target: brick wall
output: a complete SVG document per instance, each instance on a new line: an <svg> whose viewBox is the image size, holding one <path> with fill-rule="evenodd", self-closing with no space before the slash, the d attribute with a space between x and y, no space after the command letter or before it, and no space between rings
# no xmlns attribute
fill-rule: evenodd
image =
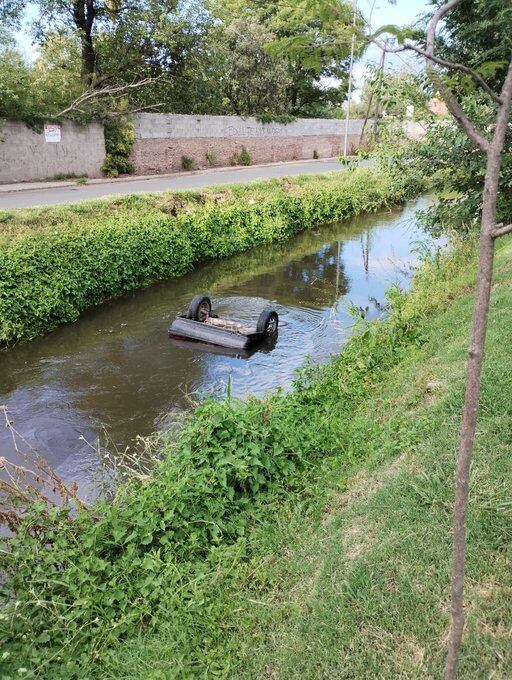
<svg viewBox="0 0 512 680"><path fill-rule="evenodd" d="M135 142L132 154L136 174L153 174L174 172L182 170L182 155L192 159L195 169L234 165L234 158L245 146L253 164L281 161L331 157L343 153L345 121L330 119L300 119L288 124L272 123L262 123L254 118L244 118L232 116L198 116L155 114L138 114L135 118ZM358 147L362 120L351 120L349 124L348 147L350 151Z"/></svg>

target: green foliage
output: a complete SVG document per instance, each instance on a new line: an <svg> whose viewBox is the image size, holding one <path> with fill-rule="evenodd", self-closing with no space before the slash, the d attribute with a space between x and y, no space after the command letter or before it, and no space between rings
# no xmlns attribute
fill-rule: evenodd
<svg viewBox="0 0 512 680"><path fill-rule="evenodd" d="M229 113L239 115L252 115L259 112L270 112L270 114L287 114L289 105L287 96L290 80L284 59L267 55L265 45L272 39L272 35L267 28L252 17L232 17L228 23L217 28L215 36L215 53L219 63L218 84L223 103Z"/></svg>
<svg viewBox="0 0 512 680"><path fill-rule="evenodd" d="M135 139L134 128L134 121L130 118L108 120L104 125L105 137L106 158L102 166L102 172L109 177L116 177L120 174L128 174L133 172L133 165L129 159Z"/></svg>
<svg viewBox="0 0 512 680"><path fill-rule="evenodd" d="M370 117L379 117L384 111L387 116L392 116L402 120L407 117L407 105L414 106L413 119L418 120L426 120L431 118L428 103L430 95L429 88L424 76L416 74L406 70L382 72L378 67L369 66L363 89L362 97L363 101L361 107L366 115L367 111Z"/></svg>
<svg viewBox="0 0 512 680"><path fill-rule="evenodd" d="M423 150L426 144L425 140L412 140L405 136L401 123L391 120L386 120L379 123L377 140L373 139L373 147L370 154L378 159L378 167L391 176L400 185L404 175L413 191L417 191L422 187L432 189L439 188L439 179L433 166L426 168L420 160ZM363 151L357 156L364 157L367 153Z"/></svg>
<svg viewBox="0 0 512 680"><path fill-rule="evenodd" d="M270 0L216 0L212 3L214 16L218 17L224 26L229 26L235 17L260 24L266 32L265 52L285 71L286 79L283 79L282 90L285 106L285 110L269 109L269 114L287 113L297 116L328 116L344 101L347 83L348 60L353 29L352 3L335 0L281 0L277 3ZM360 17L356 27L357 34L362 34L363 23ZM356 43L356 55L362 52L362 40ZM337 80L335 86L326 85L327 79ZM260 107L251 113L265 112L265 107Z"/></svg>
<svg viewBox="0 0 512 680"><path fill-rule="evenodd" d="M277 115L277 114L262 113L264 114L258 114L255 116L258 121L264 124L273 123L277 123L285 125L294 122L298 117L286 114Z"/></svg>
<svg viewBox="0 0 512 680"><path fill-rule="evenodd" d="M424 224L434 235L452 229L465 233L476 229L480 221L482 193L486 162L485 155L470 142L453 119L429 126L425 139L408 152L401 148L396 156L390 148L390 157L417 169L413 172L430 174L441 189L439 202L424 215ZM484 75L488 83L499 95L510 58L512 39L510 28L512 24L512 5L497 0L487 2L462 2L445 15L443 40L438 40L437 55L454 63L461 63ZM450 70L445 76L446 83L458 98L464 111L483 136L487 138L495 122L496 105L468 75L456 70ZM497 209L497 222L509 223L512 219L512 117L507 129L502 160Z"/></svg>
<svg viewBox="0 0 512 680"><path fill-rule="evenodd" d="M194 167L194 160L190 157L186 155L182 155L181 160L181 166L183 170L192 170Z"/></svg>
<svg viewBox="0 0 512 680"><path fill-rule="evenodd" d="M0 43L0 117L17 119L32 118L35 113L30 98L30 69L18 50L9 43L3 47Z"/></svg>
<svg viewBox="0 0 512 680"><path fill-rule="evenodd" d="M0 258L0 341L7 342L40 334L60 324L72 321L84 310L122 292L145 286L155 280L180 275L201 258L226 256L265 243L283 240L300 231L316 225L371 211L403 201L412 188L405 174L395 175L370 169L352 169L347 172L266 182L227 189L223 198L218 188L204 192L165 193L147 196L131 196L57 208L48 208L0 213L0 237L3 241Z"/></svg>
<svg viewBox="0 0 512 680"><path fill-rule="evenodd" d="M19 51L0 61L0 104L14 117L36 122L48 119L67 108L92 83L98 86L130 86L122 97L119 93L87 99L77 110L66 112L66 116L83 122L131 110L155 109L161 112L283 116L332 116L345 98L352 28L351 2L335 0L279 0L250 0L246 2L221 0L142 0L136 3L99 0L38 0L32 3L27 30L39 48L40 56L34 64L25 63ZM0 24L19 25L26 1L0 3ZM362 36L364 24L360 16L355 29ZM362 52L363 41L357 40L356 53ZM147 79L151 80L141 87L132 86Z"/></svg>
<svg viewBox="0 0 512 680"><path fill-rule="evenodd" d="M51 677L81 676L80 668L116 642L141 630L156 631L167 621L180 630L182 639L206 624L216 627L211 583L248 557L248 540L256 527L271 516L286 497L300 497L306 476L331 455L350 455L345 437L352 413L384 379L388 370L426 340L416 327L418 313L425 315L425 305L407 307L407 298L396 290L392 296L393 318L385 324L369 324L329 366L305 368L290 394L276 393L264 399L208 401L200 406L174 440L162 437L163 459L147 481L134 481L121 488L113 502L100 502L72 517L68 508L47 510L38 503L28 509L16 534L7 540L8 548L0 558L5 579L1 585L7 608L0 624L10 670L15 671L21 664ZM208 647L208 640L197 640L194 657L186 661L187 668L205 664L201 650Z"/></svg>
<svg viewBox="0 0 512 680"><path fill-rule="evenodd" d="M494 89L499 93L507 70L512 44L511 28L512 24L512 3L499 0L488 0L484 2L480 0L473 2L464 2L446 15L445 24L445 37L439 44L439 56L454 62L462 63L479 71ZM458 88L462 88L467 94L474 94L477 89L472 80L464 76L458 76Z"/></svg>
<svg viewBox="0 0 512 680"><path fill-rule="evenodd" d="M234 153L231 159L231 165L238 165L247 166L251 165L252 161L250 155L245 146L238 152Z"/></svg>
<svg viewBox="0 0 512 680"><path fill-rule="evenodd" d="M216 151L212 148L208 148L205 153L205 158L209 166L213 166L213 165L217 159L217 155Z"/></svg>
<svg viewBox="0 0 512 680"><path fill-rule="evenodd" d="M68 173L58 172L60 173L55 173L51 179L55 181L62 181L70 179L81 180L87 180L87 174L83 173L80 174L76 173Z"/></svg>
<svg viewBox="0 0 512 680"><path fill-rule="evenodd" d="M418 142L397 144L395 137L381 145L377 150L381 157L381 162L392 168L396 174L406 164L410 176L422 177L428 175L439 190L438 202L427 211L422 218L425 228L435 236L454 229L462 233L478 230L482 201L482 189L485 175L486 163L485 155L472 144L452 119L429 124L424 138ZM509 124L505 141L505 150L502 160L497 206L497 222L508 223L512 220L512 130ZM486 130L493 120L493 110L489 105L471 96L463 98L463 107L481 130Z"/></svg>
<svg viewBox="0 0 512 680"><path fill-rule="evenodd" d="M84 91L80 76L80 48L76 39L65 32L56 32L48 35L39 52L37 59L32 63L27 62L20 51L15 47L12 41L0 42L0 115L26 122L29 126L40 127L43 122L50 120L58 113L64 109ZM80 111L76 111L67 116L81 122L88 122L99 110L91 105Z"/></svg>
<svg viewBox="0 0 512 680"><path fill-rule="evenodd" d="M24 29L38 47L41 55L33 64L25 64L26 76L31 82L24 95L26 102L24 108L15 111L15 117L28 121L48 119L65 108L87 89L90 79L96 79L98 85L130 85L148 78L154 79L150 86L130 89L124 98L117 95L89 99L77 110L67 113L66 117L84 121L95 117L103 119L109 114L158 105L160 110L189 113L196 107L204 112L220 114L220 98L215 86L204 78L204 70L209 70L208 55L205 46L211 21L200 4L196 12L184 13L178 0L145 0L133 4L96 0L62 0L38 0L31 4L30 20ZM27 2L0 4L0 25L16 13L9 6L17 5L16 19L21 19L20 11ZM0 88L3 67L0 61ZM4 102L4 94L1 90L0 103ZM172 77L173 87L168 86ZM85 21L86 14L91 22Z"/></svg>

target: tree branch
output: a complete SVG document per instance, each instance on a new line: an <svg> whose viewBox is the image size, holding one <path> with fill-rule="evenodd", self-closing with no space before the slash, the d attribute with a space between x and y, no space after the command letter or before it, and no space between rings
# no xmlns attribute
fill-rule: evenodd
<svg viewBox="0 0 512 680"><path fill-rule="evenodd" d="M138 107L140 108L132 109L128 111L121 111L110 114L109 115L110 118L117 118L129 114L131 115L135 113L141 112L145 112L153 109L157 109L165 105L163 103L159 103L155 104Z"/></svg>
<svg viewBox="0 0 512 680"><path fill-rule="evenodd" d="M459 125L473 143L483 151L486 152L490 149L490 143L477 129L468 117L464 112L458 100L443 80L439 73L437 73L433 67L428 67L427 72L432 82L437 88L446 104L448 109Z"/></svg>
<svg viewBox="0 0 512 680"><path fill-rule="evenodd" d="M433 56L435 52L435 36L438 23L443 17L463 1L464 0L449 0L445 4L438 8L431 19L428 26L426 34L426 53Z"/></svg>
<svg viewBox="0 0 512 680"><path fill-rule="evenodd" d="M400 47L387 49L388 52L397 53L408 50L413 51L431 61L448 69L460 71L470 76L497 104L501 104L502 101L500 97L488 84L480 75L478 72L462 64L445 60L418 47L410 43L406 43ZM382 43L376 43L383 49Z"/></svg>
<svg viewBox="0 0 512 680"><path fill-rule="evenodd" d="M131 84L115 85L108 86L98 89L89 88L77 98L67 107L52 117L59 118L73 111L81 111L80 106L92 99L96 99L100 97L111 96L119 96L133 89L139 88L153 83L158 79L156 78L149 77Z"/></svg>
<svg viewBox="0 0 512 680"><path fill-rule="evenodd" d="M505 235L512 232L512 224L495 228L491 233L492 238L495 239Z"/></svg>
<svg viewBox="0 0 512 680"><path fill-rule="evenodd" d="M379 44L379 48L392 52L411 50L424 55L427 62L427 72L430 78L439 91L449 110L461 128L475 145L486 153L490 149L490 143L477 129L473 123L463 110L456 97L432 64L440 62L435 53L435 37L437 25L442 18L464 0L449 0L437 9L428 26L426 36L426 51L409 44L406 44L397 48L389 48L385 45ZM496 100L497 96L479 75L468 67L463 66L462 70L476 78L486 92ZM445 65L451 63L445 61ZM501 97L497 101L501 102Z"/></svg>

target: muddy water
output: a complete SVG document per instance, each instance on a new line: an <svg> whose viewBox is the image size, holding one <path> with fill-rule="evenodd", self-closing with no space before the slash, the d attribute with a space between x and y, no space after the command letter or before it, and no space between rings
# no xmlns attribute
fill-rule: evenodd
<svg viewBox="0 0 512 680"><path fill-rule="evenodd" d="M386 290L394 281L406 286L416 259L413 243L423 237L415 224L414 211L424 207L429 199L421 198L408 204L403 210L357 218L347 222L304 233L285 243L272 245L225 260L206 263L181 279L160 283L89 311L73 324L61 328L42 338L0 351L0 404L6 404L17 428L65 480L77 480L85 494L97 461L86 441L95 442L105 427L115 445L124 448L138 435L145 435L165 425L180 410L190 408L190 399L209 394L223 395L229 378L233 395L261 394L276 387L288 388L298 367L308 358L321 362L339 350L349 334L353 319L349 312L351 305L364 307L369 318L379 316ZM172 342L166 333L170 321L198 292L211 294L216 312L244 320L255 320L263 308L271 303L280 315L280 332L275 346L267 346L249 356L228 355L217 348ZM9 432L0 424L0 455L13 455Z"/></svg>

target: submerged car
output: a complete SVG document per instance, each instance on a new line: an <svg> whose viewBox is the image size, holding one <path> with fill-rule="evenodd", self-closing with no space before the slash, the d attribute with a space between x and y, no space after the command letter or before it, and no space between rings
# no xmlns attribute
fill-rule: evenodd
<svg viewBox="0 0 512 680"><path fill-rule="evenodd" d="M202 295L196 295L190 304L187 314L178 315L169 328L169 335L173 337L186 338L235 349L247 349L253 347L267 338L277 337L279 319L276 311L268 308L263 310L254 327L241 322L224 318L212 313L212 304L209 297Z"/></svg>

